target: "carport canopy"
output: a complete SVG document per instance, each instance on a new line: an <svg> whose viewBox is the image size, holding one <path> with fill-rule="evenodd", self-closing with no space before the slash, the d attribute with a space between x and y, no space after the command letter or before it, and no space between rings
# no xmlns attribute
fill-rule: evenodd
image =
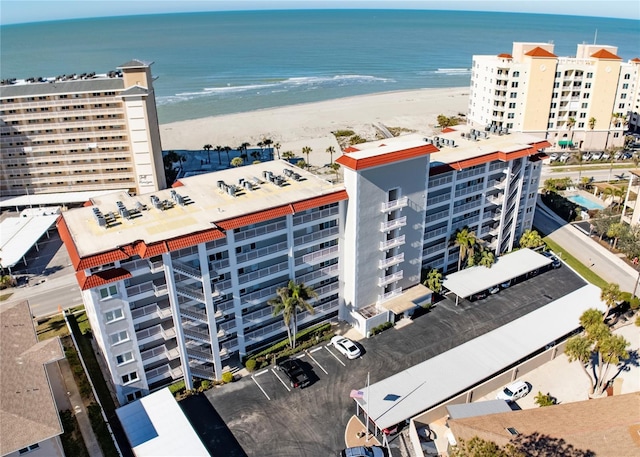
<svg viewBox="0 0 640 457"><path fill-rule="evenodd" d="M464 298L486 290L493 286L501 284L528 273L546 266L552 263L552 259L544 256L528 248L523 248L498 258L492 267L478 266L470 267L447 276L443 282L442 286L460 297Z"/></svg>
<svg viewBox="0 0 640 457"><path fill-rule="evenodd" d="M58 214L50 215L19 217L13 217L4 219L0 224L0 265L4 268L10 268L16 265L49 229L56 221L59 216Z"/></svg>
<svg viewBox="0 0 640 457"><path fill-rule="evenodd" d="M596 308L604 313L606 306L600 298L601 289L590 283L571 293L505 325L369 386L361 387L362 397L354 399L379 429L389 428L436 406L493 376L534 353L552 342L564 337L579 328L579 319L583 312L590 308Z"/></svg>
<svg viewBox="0 0 640 457"><path fill-rule="evenodd" d="M108 194L121 192L123 191L127 192L127 189L111 189L113 190L91 191L77 191L56 193L36 194L29 194L25 195L4 197L0 198L0 207L21 207L42 206L59 205L84 203L95 197Z"/></svg>

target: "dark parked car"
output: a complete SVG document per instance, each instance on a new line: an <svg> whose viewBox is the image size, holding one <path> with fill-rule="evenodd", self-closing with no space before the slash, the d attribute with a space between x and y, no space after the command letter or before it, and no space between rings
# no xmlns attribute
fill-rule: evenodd
<svg viewBox="0 0 640 457"><path fill-rule="evenodd" d="M298 387L303 388L311 384L310 379L301 362L297 359L287 359L280 362L276 365L276 369L280 370L286 375L289 380L291 387L296 388Z"/></svg>

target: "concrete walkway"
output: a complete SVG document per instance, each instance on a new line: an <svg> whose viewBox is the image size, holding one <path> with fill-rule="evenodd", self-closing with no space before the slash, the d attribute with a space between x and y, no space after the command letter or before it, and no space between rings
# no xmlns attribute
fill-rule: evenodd
<svg viewBox="0 0 640 457"><path fill-rule="evenodd" d="M604 247L572 225L561 219L539 200L534 219L534 226L548 235L550 239L558 244L579 261L591 269L599 276L607 282L619 284L622 291L633 292L638 278L639 273L618 256Z"/></svg>
<svg viewBox="0 0 640 457"><path fill-rule="evenodd" d="M88 451L90 457L102 457L103 454L92 429L87 410L85 408L77 386L70 366L67 360L63 358L59 363L64 382L67 389L67 393L72 410L78 422L79 428Z"/></svg>

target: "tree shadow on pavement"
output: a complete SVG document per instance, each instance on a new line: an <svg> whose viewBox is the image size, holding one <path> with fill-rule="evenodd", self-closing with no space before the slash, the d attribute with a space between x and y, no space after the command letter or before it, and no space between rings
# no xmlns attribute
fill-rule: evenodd
<svg viewBox="0 0 640 457"><path fill-rule="evenodd" d="M183 400L178 403L190 422L203 443L211 455L219 455L227 457L248 457L230 430L205 395L200 394L189 397Z"/></svg>

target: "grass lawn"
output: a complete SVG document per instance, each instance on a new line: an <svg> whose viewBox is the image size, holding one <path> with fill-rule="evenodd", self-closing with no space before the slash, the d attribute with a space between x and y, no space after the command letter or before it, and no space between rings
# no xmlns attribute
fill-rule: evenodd
<svg viewBox="0 0 640 457"><path fill-rule="evenodd" d="M9 299L13 294L14 293L5 293L0 295L0 301L5 301Z"/></svg>
<svg viewBox="0 0 640 457"><path fill-rule="evenodd" d="M559 245L547 237L542 238L549 249L555 252L558 256L589 282L601 288L607 285L608 283L596 274L587 266L583 264L565 250Z"/></svg>
<svg viewBox="0 0 640 457"><path fill-rule="evenodd" d="M62 338L69 335L68 329L62 315L55 315L45 319L38 320L36 329L38 340L41 341L58 336Z"/></svg>

